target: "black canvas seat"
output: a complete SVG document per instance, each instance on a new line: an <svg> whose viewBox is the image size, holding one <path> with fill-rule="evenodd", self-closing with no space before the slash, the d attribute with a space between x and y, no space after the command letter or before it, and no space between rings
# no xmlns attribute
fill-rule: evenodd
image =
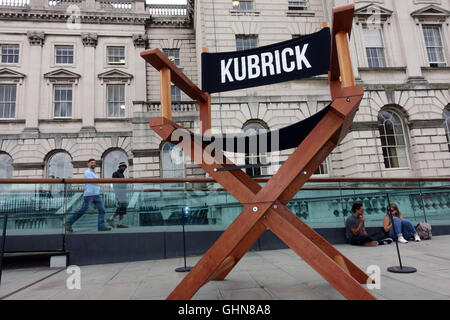
<svg viewBox="0 0 450 320"><path fill-rule="evenodd" d="M204 136L192 134L192 139L201 139L207 145L214 143L215 148L234 153L260 153L280 151L295 148L304 140L317 124L329 110L331 106L328 106L312 116L293 124L277 130L271 131L264 131L259 134L216 135L208 136Z"/></svg>

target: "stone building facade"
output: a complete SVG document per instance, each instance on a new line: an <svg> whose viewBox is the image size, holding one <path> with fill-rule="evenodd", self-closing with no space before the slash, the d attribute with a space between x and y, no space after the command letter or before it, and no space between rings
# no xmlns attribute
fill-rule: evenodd
<svg viewBox="0 0 450 320"><path fill-rule="evenodd" d="M145 83L145 64L139 56L146 44L145 24L149 16L146 11L144 0L130 1L79 0L59 1L29 0L31 1L0 2L0 26L2 59L0 65L0 76L3 92L1 99L6 102L6 96L11 92L16 93L13 106L9 105L10 111L0 119L1 150L5 158L11 157L13 170L5 170L10 176L19 178L78 177L85 171L87 159L94 158L102 162L107 156L128 160L132 164L132 134L133 102L146 100L145 85L135 85Z"/></svg>
<svg viewBox="0 0 450 320"><path fill-rule="evenodd" d="M101 162L101 176L106 177L118 161L129 161L129 177L192 177L205 175L201 169L185 158L180 163L178 150L164 143L149 129L148 120L159 115L159 74L140 58L139 53L146 48L160 48L196 83L201 83L201 53L203 47L212 52L221 52L266 45L317 31L323 21L330 21L334 6L355 2L356 9L350 46L357 82L365 86L365 95L350 132L316 173L318 177L450 177L450 91L450 30L450 0L374 0L370 1L324 0L293 1L287 0L260 0L242 1L220 0L192 0L185 6L168 6L146 5L143 0L76 0L64 1L30 0L16 1L14 7L0 0L0 42L2 53L0 64L0 171L2 176L37 178L56 176L79 177L85 169L87 159L94 158ZM310 116L325 107L330 101L327 77L321 76L309 79L212 95L212 132L238 132L265 129L274 130ZM199 107L175 87L172 91L174 121L199 132ZM231 156L238 164L283 160L289 155L289 150L280 154ZM248 171L253 175L273 174L278 167L272 167Z"/></svg>

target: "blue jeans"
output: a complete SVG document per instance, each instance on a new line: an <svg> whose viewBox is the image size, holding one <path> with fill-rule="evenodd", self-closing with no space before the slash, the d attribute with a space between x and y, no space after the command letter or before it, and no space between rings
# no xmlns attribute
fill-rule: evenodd
<svg viewBox="0 0 450 320"><path fill-rule="evenodd" d="M401 233L406 240L409 240L415 233L416 235L416 231L414 227L410 221L405 219L401 220L400 218L395 217L393 218L394 222L394 226L390 228L389 235L392 239L393 239L397 238L397 234ZM394 234L394 227L395 227L396 234Z"/></svg>
<svg viewBox="0 0 450 320"><path fill-rule="evenodd" d="M67 219L66 223L70 225L77 221L87 210L92 202L93 202L98 211L98 228L106 227L105 226L104 220L105 210L104 205L100 195L95 195L93 196L85 196L84 199L83 203L81 208L70 217Z"/></svg>

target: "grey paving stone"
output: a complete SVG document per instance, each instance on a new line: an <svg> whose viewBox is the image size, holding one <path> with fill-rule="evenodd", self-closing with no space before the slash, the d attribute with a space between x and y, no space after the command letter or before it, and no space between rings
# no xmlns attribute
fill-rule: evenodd
<svg viewBox="0 0 450 320"><path fill-rule="evenodd" d="M49 277L56 270L47 268L33 268L4 270L0 292L0 297L31 284L35 284L14 294L6 299L58 300L93 299L122 300L165 299L187 274L173 271L184 264L183 258L170 259L87 266L81 266L81 290L69 290L65 284L69 275L64 270ZM192 297L196 300L255 300L278 299L301 300L343 299L345 298L290 249L283 250L248 252L224 281L211 281L206 284ZM337 244L336 248L345 255L364 271L368 266L375 265L381 269L381 289L369 290L376 298L384 300L401 299L450 300L450 236L438 236L429 241L423 241L419 243L411 242L400 247L403 263L417 268L418 272L411 274L390 274L385 268L398 264L398 260L395 245L368 248ZM188 264L193 266L202 257L188 257Z"/></svg>

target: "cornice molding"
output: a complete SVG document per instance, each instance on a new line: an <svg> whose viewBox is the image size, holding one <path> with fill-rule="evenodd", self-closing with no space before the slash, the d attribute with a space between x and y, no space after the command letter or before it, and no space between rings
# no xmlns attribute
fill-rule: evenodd
<svg viewBox="0 0 450 320"><path fill-rule="evenodd" d="M425 7L415 11L411 13L411 17L413 17L418 25L421 22L430 22L434 23L436 22L440 23L444 23L450 15L450 11L447 10L440 7L436 5L429 5Z"/></svg>
<svg viewBox="0 0 450 320"><path fill-rule="evenodd" d="M57 80L62 79L77 79L81 78L81 75L78 74L62 68L57 70L49 72L44 74L44 78L49 79Z"/></svg>
<svg viewBox="0 0 450 320"><path fill-rule="evenodd" d="M372 3L359 8L355 10L354 15L357 23L386 23L393 13L393 11L389 9L383 7L377 4Z"/></svg>
<svg viewBox="0 0 450 320"><path fill-rule="evenodd" d="M43 10L29 10L7 9L3 8L0 11L0 20L17 21L44 22L56 22L67 23L71 15L65 11ZM82 24L88 24L92 23L99 24L122 24L145 25L151 17L147 14L119 13L86 12L81 12L79 16L80 22Z"/></svg>
<svg viewBox="0 0 450 320"><path fill-rule="evenodd" d="M0 71L0 79L22 79L26 77L26 75L11 69L7 68L1 68Z"/></svg>

